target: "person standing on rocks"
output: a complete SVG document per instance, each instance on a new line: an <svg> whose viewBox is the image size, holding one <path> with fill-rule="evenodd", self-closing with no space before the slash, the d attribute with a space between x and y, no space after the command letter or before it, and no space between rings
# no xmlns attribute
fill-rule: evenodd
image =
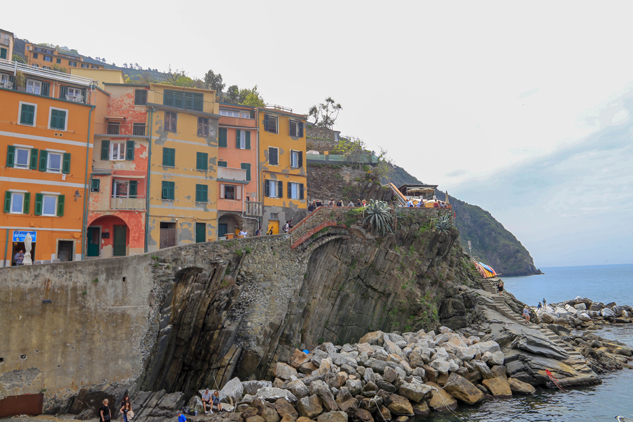
<svg viewBox="0 0 633 422"><path fill-rule="evenodd" d="M211 409L211 413L213 413L212 408L212 394L209 390L208 387L202 394L202 401L205 415L206 414L208 413L207 408L208 405Z"/></svg>
<svg viewBox="0 0 633 422"><path fill-rule="evenodd" d="M100 408L99 411L100 422L107 422L111 420L111 413L110 409L108 405L109 402L108 399L104 399Z"/></svg>
<svg viewBox="0 0 633 422"><path fill-rule="evenodd" d="M523 311L523 315L525 319L525 323L528 324L530 320L530 310L527 305L525 305Z"/></svg>
<svg viewBox="0 0 633 422"><path fill-rule="evenodd" d="M128 422L128 413L132 411L129 395L126 394L122 401L121 406L120 413L122 413L124 422Z"/></svg>
<svg viewBox="0 0 633 422"><path fill-rule="evenodd" d="M547 303L544 297L543 300L543 307L545 308L547 307Z"/></svg>
<svg viewBox="0 0 633 422"><path fill-rule="evenodd" d="M498 287L498 291L500 296L502 296L503 291L504 287L504 284L502 280L500 280L497 287Z"/></svg>

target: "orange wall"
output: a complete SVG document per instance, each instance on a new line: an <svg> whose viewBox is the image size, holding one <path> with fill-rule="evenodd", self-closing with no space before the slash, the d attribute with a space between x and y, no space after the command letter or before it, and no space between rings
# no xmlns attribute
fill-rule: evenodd
<svg viewBox="0 0 633 422"><path fill-rule="evenodd" d="M251 181L247 184L243 184L243 195L248 196L253 201L258 201L257 188L257 129L250 130L251 134L250 149L238 149L236 146L236 128L227 128L227 147L218 147L218 161L227 161L227 167L240 169L242 163L247 163L251 164ZM237 201L221 200L218 204L218 209L223 210L242 210L241 201L239 201L239 207L228 205L226 203ZM224 117L220 119L220 129L222 126ZM240 130L249 130L244 128L240 128ZM218 187L218 195L220 195L220 190Z"/></svg>

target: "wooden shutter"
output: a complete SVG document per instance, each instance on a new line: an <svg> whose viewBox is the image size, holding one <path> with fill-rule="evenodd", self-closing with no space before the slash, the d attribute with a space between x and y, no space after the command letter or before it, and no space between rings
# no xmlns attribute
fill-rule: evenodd
<svg viewBox="0 0 633 422"><path fill-rule="evenodd" d="M175 182L169 182L169 195L171 200L174 200L175 198Z"/></svg>
<svg viewBox="0 0 633 422"><path fill-rule="evenodd" d="M60 86L60 92L59 99L66 100L67 90L68 92L68 88L69 87L61 85L63 86Z"/></svg>
<svg viewBox="0 0 633 422"><path fill-rule="evenodd" d="M11 197L12 193L10 191L6 191L5 193L4 210L5 213L9 213L10 211L11 201Z"/></svg>
<svg viewBox="0 0 633 422"><path fill-rule="evenodd" d="M25 214L29 214L30 210L30 193L28 192L24 194L23 213Z"/></svg>
<svg viewBox="0 0 633 422"><path fill-rule="evenodd" d="M127 140L129 141L126 141L126 160L129 161L133 161L134 159L135 145L135 141L131 140Z"/></svg>
<svg viewBox="0 0 633 422"><path fill-rule="evenodd" d="M269 148L269 163L272 165L278 165L278 152L277 148Z"/></svg>
<svg viewBox="0 0 633 422"><path fill-rule="evenodd" d="M15 147L12 145L8 145L7 150L7 154L6 167L14 167L15 155Z"/></svg>
<svg viewBox="0 0 633 422"><path fill-rule="evenodd" d="M85 88L81 90L81 93L83 98L83 102L87 104L89 103L89 99L87 97L87 91Z"/></svg>
<svg viewBox="0 0 633 422"><path fill-rule="evenodd" d="M227 129L225 128L220 128L219 131L219 147L227 147Z"/></svg>
<svg viewBox="0 0 633 422"><path fill-rule="evenodd" d="M47 170L47 165L48 151L44 150L40 150L39 163L39 171L46 172Z"/></svg>
<svg viewBox="0 0 633 422"><path fill-rule="evenodd" d="M20 122L21 124L30 125L34 125L34 119L35 107L27 104L23 104L21 110Z"/></svg>
<svg viewBox="0 0 633 422"><path fill-rule="evenodd" d="M303 200L304 198L304 184L300 184L299 187L299 199Z"/></svg>
<svg viewBox="0 0 633 422"><path fill-rule="evenodd" d="M138 197L137 196L138 182L136 181L130 181L129 184L129 197L134 198Z"/></svg>
<svg viewBox="0 0 633 422"><path fill-rule="evenodd" d="M66 174L70 174L71 154L69 153L64 153L63 156L62 169L62 173Z"/></svg>
<svg viewBox="0 0 633 422"><path fill-rule="evenodd" d="M251 180L251 164L249 163L241 163L241 168L246 170L246 180L249 181Z"/></svg>
<svg viewBox="0 0 633 422"><path fill-rule="evenodd" d="M264 125L264 129L265 131L269 131L269 116L266 114L264 114L264 120L263 118Z"/></svg>
<svg viewBox="0 0 633 422"><path fill-rule="evenodd" d="M236 148L239 149L240 149L241 145L240 138L241 131L238 129L236 129Z"/></svg>
<svg viewBox="0 0 633 422"><path fill-rule="evenodd" d="M278 181L278 198L283 198L283 183L282 181Z"/></svg>
<svg viewBox="0 0 633 422"><path fill-rule="evenodd" d="M109 160L110 148L110 141L108 140L102 140L101 143L101 160L105 161Z"/></svg>
<svg viewBox="0 0 633 422"><path fill-rule="evenodd" d="M40 216L38 215L42 215L43 198L43 194L41 193L36 193L35 197L35 201L34 214Z"/></svg>
<svg viewBox="0 0 633 422"><path fill-rule="evenodd" d="M238 185L237 187L236 185L236 198L237 200L241 200L242 198L242 186Z"/></svg>
<svg viewBox="0 0 633 422"><path fill-rule="evenodd" d="M44 96L51 96L49 95L50 89L50 83L48 82L42 82L42 86L41 95Z"/></svg>
<svg viewBox="0 0 633 422"><path fill-rule="evenodd" d="M299 137L303 137L304 123L302 122L297 123L299 124Z"/></svg>
<svg viewBox="0 0 633 422"><path fill-rule="evenodd" d="M291 182L287 182L287 198L292 199L292 184Z"/></svg>
<svg viewBox="0 0 633 422"><path fill-rule="evenodd" d="M251 148L251 143L250 145L251 139L251 132L249 131L245 131L245 149L250 150Z"/></svg>
<svg viewBox="0 0 633 422"><path fill-rule="evenodd" d="M57 207L57 216L63 216L64 214L64 209L65 197L64 195L60 195L58 196Z"/></svg>
<svg viewBox="0 0 633 422"><path fill-rule="evenodd" d="M57 129L59 128L58 119L58 111L53 109L54 110L51 110L50 124L50 128Z"/></svg>
<svg viewBox="0 0 633 422"><path fill-rule="evenodd" d="M31 148L30 162L29 169L33 170L37 170L38 160L38 149L33 148L32 150Z"/></svg>
<svg viewBox="0 0 633 422"><path fill-rule="evenodd" d="M303 167L303 152L301 151L298 152L299 161L298 163L299 167Z"/></svg>
<svg viewBox="0 0 633 422"><path fill-rule="evenodd" d="M270 197L270 193L269 180L265 180L265 195L266 197Z"/></svg>

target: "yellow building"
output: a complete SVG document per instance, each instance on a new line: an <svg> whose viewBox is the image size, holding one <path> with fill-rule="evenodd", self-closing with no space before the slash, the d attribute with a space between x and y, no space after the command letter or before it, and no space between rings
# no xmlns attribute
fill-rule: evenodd
<svg viewBox="0 0 633 422"><path fill-rule="evenodd" d="M92 79L98 87L105 90L106 89L105 84L125 84L125 78L123 72L120 70L113 69L75 68L70 68L70 74L85 77Z"/></svg>
<svg viewBox="0 0 633 422"><path fill-rule="evenodd" d="M149 146L149 211L146 222L147 249L151 251L176 245L217 240L217 173L219 105L216 101L216 90L211 90L179 87L160 84L150 84L147 100L148 116L150 131Z"/></svg>
<svg viewBox="0 0 633 422"><path fill-rule="evenodd" d="M268 232L279 233L287 222L292 220L292 224L296 224L307 215L307 177L305 161L306 145L305 128L307 116L293 113L291 109L275 106L259 109L259 157L260 179L264 210L262 220L262 228Z"/></svg>
<svg viewBox="0 0 633 422"><path fill-rule="evenodd" d="M12 60L13 51L14 43L14 33L1 29L0 30L0 59Z"/></svg>
<svg viewBox="0 0 633 422"><path fill-rule="evenodd" d="M84 62L83 58L75 51L65 50L42 44L38 44L26 43L25 48L25 56L28 64L33 66L61 71L69 73L71 68L101 69L104 66L94 63L90 63Z"/></svg>

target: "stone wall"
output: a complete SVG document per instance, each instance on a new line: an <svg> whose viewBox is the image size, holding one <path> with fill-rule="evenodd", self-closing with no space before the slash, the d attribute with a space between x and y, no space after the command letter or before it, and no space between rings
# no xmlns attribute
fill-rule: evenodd
<svg viewBox="0 0 633 422"><path fill-rule="evenodd" d="M322 153L326 151L330 151L337 145L339 132L327 128L314 126L315 125L306 125L306 144L307 150L316 150Z"/></svg>

